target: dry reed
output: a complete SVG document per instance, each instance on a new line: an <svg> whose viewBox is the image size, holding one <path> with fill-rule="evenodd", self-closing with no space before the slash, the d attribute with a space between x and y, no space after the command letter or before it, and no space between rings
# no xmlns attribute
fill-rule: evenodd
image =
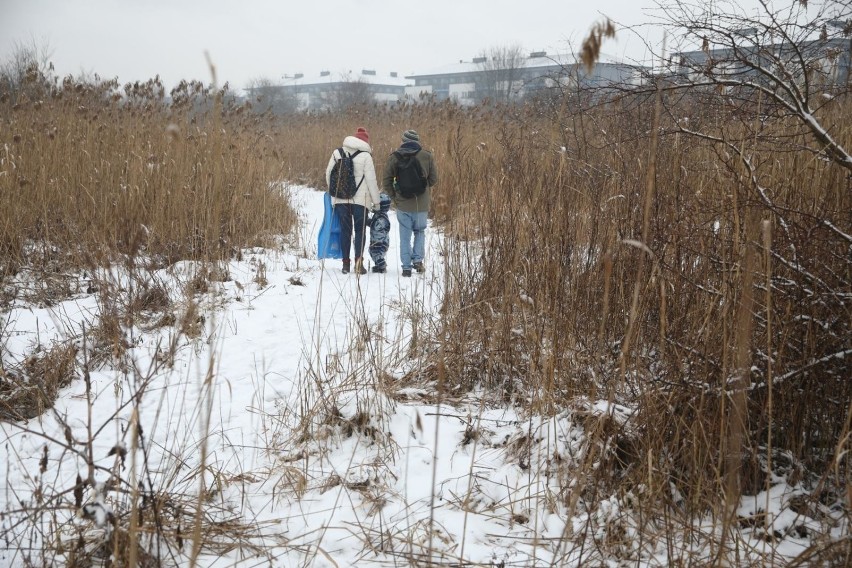
<svg viewBox="0 0 852 568"><path fill-rule="evenodd" d="M768 121L759 140L735 112L724 114L701 103L706 94L666 99L664 116L655 120L653 102L638 95L603 102L579 92L521 107L459 107L451 103L360 107L338 114L259 116L233 105L222 116L221 136L210 132L206 90L186 83L167 111L160 110L156 82L131 88L122 106L103 99L103 93L70 84L56 97L3 110L4 174L0 179L5 207L0 222L0 248L5 276L28 264L28 249L52 243L78 267L142 251L154 258L222 258L261 235L292 228L293 215L267 185L275 177L321 187L329 152L359 125L369 128L379 171L405 129L417 128L442 171L431 215L447 229L447 283L433 358L413 379L434 384L441 397L482 388L491 401L512 401L526 412L552 415L583 400L604 398L635 410L627 430L603 421L589 426L591 445L599 449L580 468L584 497L642 489L639 513L670 530L669 543L708 510L724 521L719 495L761 490L774 470L805 479L812 502L837 507L845 498L837 492L849 482L849 441L852 269L849 253L852 201L848 176L833 163L796 150L808 135L783 118ZM678 124L684 117L749 150L754 159L747 163L723 144L689 135ZM850 111L848 99L838 96L820 110L824 123L841 123ZM581 493L569 492L560 497L572 511ZM653 156L647 155L653 132L662 136ZM846 147L852 146L847 128L836 135ZM606 467L592 468L593 458L601 458ZM654 194L644 191L650 175ZM760 238L764 226L773 238Z"/></svg>

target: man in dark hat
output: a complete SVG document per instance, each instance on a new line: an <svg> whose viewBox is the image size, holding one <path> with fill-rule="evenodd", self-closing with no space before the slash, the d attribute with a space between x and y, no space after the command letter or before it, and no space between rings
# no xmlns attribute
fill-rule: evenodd
<svg viewBox="0 0 852 568"><path fill-rule="evenodd" d="M390 195L395 206L400 238L399 250L403 277L410 277L413 269L420 273L425 272L425 233L431 201L431 188L438 183L438 173L432 153L422 148L419 134L414 130L409 129L402 133L402 145L390 155L385 167L382 186L384 191Z"/></svg>

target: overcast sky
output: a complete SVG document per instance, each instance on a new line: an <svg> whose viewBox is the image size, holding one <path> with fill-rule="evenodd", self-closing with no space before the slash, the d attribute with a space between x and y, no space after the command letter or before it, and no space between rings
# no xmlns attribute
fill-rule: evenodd
<svg viewBox="0 0 852 568"><path fill-rule="evenodd" d="M410 2L377 0L0 0L0 60L5 60L16 43L48 45L57 74L97 73L103 78L117 77L121 83L151 78L158 74L169 88L182 78L212 81L204 53L208 51L215 66L220 84L229 80L232 87L243 87L251 78L264 77L274 80L297 73L315 75L322 69L335 73L374 68L381 76L395 70L402 75L425 71L477 56L489 47L519 44L528 51L567 52L570 44L577 48L592 25L605 15L628 26L650 20L643 11L653 6L653 0L434 0ZM604 44L604 52L623 59L642 59L641 43L625 32Z"/></svg>

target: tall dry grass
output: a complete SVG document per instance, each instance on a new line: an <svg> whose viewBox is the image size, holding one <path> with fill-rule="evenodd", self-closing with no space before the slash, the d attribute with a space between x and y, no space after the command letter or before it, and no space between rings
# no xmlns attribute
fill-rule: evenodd
<svg viewBox="0 0 852 568"><path fill-rule="evenodd" d="M105 96L116 88L69 83L51 97L4 109L4 155L2 234L4 269L61 253L88 259L140 250L169 259L223 256L261 235L287 232L296 218L268 184L278 177L322 187L328 153L359 125L369 129L378 171L407 128L416 128L436 156L442 179L433 203L433 218L448 229L449 286L443 323L449 381L455 388L485 385L549 413L575 395L642 400L656 435L664 431L674 480L716 463L725 435L729 381L737 372L737 348L747 341L750 358L748 459L753 462L771 429L773 445L807 464L828 464L843 433L849 402L849 265L846 235L851 224L849 183L839 167L794 149L803 133L780 119L763 138L785 139L784 152L755 143L752 172L724 147L677 132L676 115L718 125L719 133L734 139L750 127L729 117L714 118L688 97L667 102L667 117L654 126L652 101L637 98L587 106L581 98L549 106L459 108L451 103L355 108L344 114L277 116L253 114L248 105L225 105L218 133L212 130L213 93L194 83L177 88L172 105L163 107L161 87L151 82L126 92L122 105ZM662 132L656 158L647 242L641 242L651 130ZM745 270L754 276L753 331L743 338L738 310ZM644 255L649 267L642 275L632 342L623 350L639 263ZM822 111L825 124L838 123L849 105L840 97ZM705 480L697 493L706 497L713 484ZM766 409L770 390L774 398L772 414ZM848 147L848 130L837 135ZM762 231L771 234L765 249Z"/></svg>
<svg viewBox="0 0 852 568"><path fill-rule="evenodd" d="M849 256L852 210L849 177L824 157L802 151L807 133L783 118L770 118L756 137L751 123L734 113L719 116L691 97L665 98L662 118L655 118L653 100L636 96L603 102L577 96L520 107L458 107L449 103L354 108L345 113L279 117L253 114L247 105L228 106L213 124L211 94L198 85L185 85L173 105L161 109L156 83L149 83L120 105L86 86L67 85L58 96L2 109L3 170L2 255L6 275L24 264L62 254L88 260L141 251L165 258L218 258L261 235L288 231L294 215L267 184L278 178L322 187L329 153L358 126L368 127L379 173L404 130L414 127L436 157L442 180L434 194L432 217L446 232L447 283L439 330L423 350L431 362L417 380L434 383L448 396L482 388L489 401L510 401L531 413L552 415L581 401L605 399L634 410L627 428L604 420L586 425L598 448L588 459L581 489L564 493L569 508L596 496L634 491L642 496L638 511L669 534L688 533L693 520L710 511L727 523L719 503L725 489L755 493L772 481L770 471L804 483L812 493L798 505L801 513L818 516L821 508L852 507L840 490L849 483L852 262ZM825 124L844 124L850 101L837 97L819 111ZM733 147L684 133L682 119L737 144ZM852 146L848 127L834 133L845 147Z"/></svg>
<svg viewBox="0 0 852 568"><path fill-rule="evenodd" d="M82 81L69 77L53 83L32 69L18 97L0 92L0 309L20 300L48 306L80 292L100 293L102 312L90 339L107 359L119 359L126 348L125 330L135 325L175 325L183 334L191 324L170 312L174 307L150 274L179 260L217 261L238 255L243 247L272 244L277 236L294 232L298 219L279 183L283 177L281 157L271 145L264 120L236 103L226 89L216 90L198 83L181 83L166 96L163 85L157 80L120 86L114 81ZM60 345L48 356L37 349L23 362L8 361L1 348L0 374L3 378L0 414L16 418L36 416L51 406L59 388L71 381L75 373L66 361L76 355L69 345ZM97 269L120 263L133 275L131 287L97 279ZM158 322L144 320L154 312L162 316Z"/></svg>
<svg viewBox="0 0 852 568"><path fill-rule="evenodd" d="M163 86L156 80L121 88L114 82L78 82L68 77L61 85L46 84L14 103L8 99L0 108L0 145L0 190L4 204L0 213L0 259L3 277L14 274L19 267L49 263L82 266L112 262L122 255L142 255L168 263L180 259L218 259L233 255L240 247L258 244L265 238L292 230L296 219L284 196L270 188L270 183L281 180L281 163L263 142L265 134L256 117L243 112L243 108L225 104L226 91L217 92L198 83L181 83L166 102Z"/></svg>

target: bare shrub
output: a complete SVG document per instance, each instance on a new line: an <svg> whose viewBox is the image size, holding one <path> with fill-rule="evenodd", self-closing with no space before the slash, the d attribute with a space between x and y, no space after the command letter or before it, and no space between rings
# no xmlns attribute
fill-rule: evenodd
<svg viewBox="0 0 852 568"><path fill-rule="evenodd" d="M48 349L38 348L19 364L0 368L0 420L26 420L39 416L52 407L60 390L76 378L76 346L70 343L55 345Z"/></svg>

